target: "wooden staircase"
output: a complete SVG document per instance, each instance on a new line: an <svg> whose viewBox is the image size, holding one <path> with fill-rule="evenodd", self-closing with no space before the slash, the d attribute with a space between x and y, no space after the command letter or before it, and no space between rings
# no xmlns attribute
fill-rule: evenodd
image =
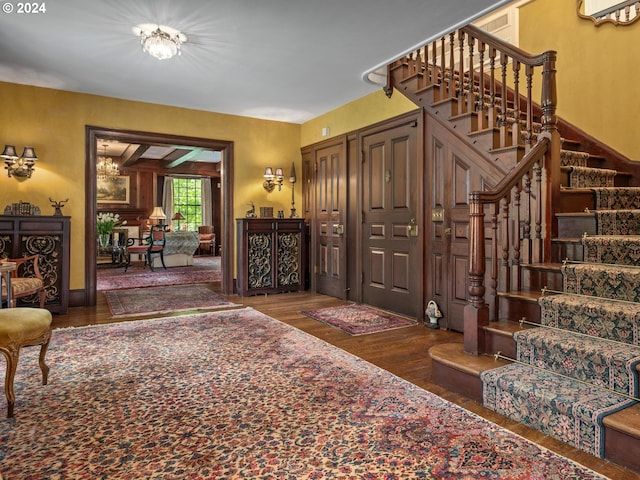
<svg viewBox="0 0 640 480"><path fill-rule="evenodd" d="M562 291L561 265L565 259L579 260L583 258L582 234L596 232L595 206L591 189L572 186L573 158L587 157L588 168L615 170L615 187L640 185L640 166L556 116L555 69L555 52L530 55L471 26L467 26L421 48L388 66L386 92L399 91L457 133L461 141L480 151L505 173L495 190L472 193L470 213L470 259L468 304L464 316L464 344L444 344L431 348L434 382L482 403L480 372L507 364L516 356L513 333L540 322L539 298L547 291ZM605 417L605 458L640 473L640 405ZM534 72L542 72L541 97L534 102Z"/></svg>

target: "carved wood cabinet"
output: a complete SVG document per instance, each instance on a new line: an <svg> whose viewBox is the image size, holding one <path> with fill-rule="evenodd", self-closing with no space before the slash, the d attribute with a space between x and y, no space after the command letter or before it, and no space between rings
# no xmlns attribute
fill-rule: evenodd
<svg viewBox="0 0 640 480"><path fill-rule="evenodd" d="M59 313L66 313L68 308L69 296L70 228L70 217L62 216L0 216L0 257L15 258L39 254L39 269L43 277L47 292L45 307L52 312ZM33 299L26 297L18 300L18 306L38 307L39 302L36 294Z"/></svg>
<svg viewBox="0 0 640 480"><path fill-rule="evenodd" d="M240 296L304 290L306 269L306 227L303 219L290 219L260 218L258 219L237 219L236 223L237 231L237 287Z"/></svg>

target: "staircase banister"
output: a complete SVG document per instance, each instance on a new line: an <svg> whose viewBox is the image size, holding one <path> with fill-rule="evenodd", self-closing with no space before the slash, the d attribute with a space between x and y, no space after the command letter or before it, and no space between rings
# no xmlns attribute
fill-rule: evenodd
<svg viewBox="0 0 640 480"><path fill-rule="evenodd" d="M520 182L525 173L530 170L537 161L549 150L551 143L550 138L543 133L536 144L532 147L518 163L496 186L494 190L488 191L476 191L471 194L474 199L482 203L493 203L497 202L507 195L507 194L516 184Z"/></svg>
<svg viewBox="0 0 640 480"><path fill-rule="evenodd" d="M525 65L538 66L543 65L546 57L549 53L555 54L558 52L551 50L534 55L528 53L473 25L467 25L459 29L462 31L490 46L495 48L499 51L505 53L510 57Z"/></svg>

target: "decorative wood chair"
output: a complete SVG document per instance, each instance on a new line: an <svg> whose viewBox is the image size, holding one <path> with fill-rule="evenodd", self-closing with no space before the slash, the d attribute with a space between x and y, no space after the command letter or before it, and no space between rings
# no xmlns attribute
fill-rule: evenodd
<svg viewBox="0 0 640 480"><path fill-rule="evenodd" d="M51 329L52 315L48 310L44 309L24 307L0 309L0 351L4 356L6 360L5 393L7 400L7 418L13 417L15 400L14 385L14 380L21 347L28 346L41 345L39 363L42 373L43 385L47 385L49 368L44 361L51 335Z"/></svg>
<svg viewBox="0 0 640 480"><path fill-rule="evenodd" d="M207 252L211 255L215 255L216 235L214 232L213 226L208 225L198 226L199 242L198 253L201 253L203 251Z"/></svg>
<svg viewBox="0 0 640 480"><path fill-rule="evenodd" d="M164 262L164 250L166 242L166 237L164 227L163 225L152 225L149 236L143 240L147 243L144 244L128 246L127 249L125 267L125 272L126 272L131 262L131 255L134 254L144 255L144 267L149 264L151 271L154 271L153 262L153 255L159 255L160 257L163 268L166 269L166 266Z"/></svg>
<svg viewBox="0 0 640 480"><path fill-rule="evenodd" d="M38 295L40 308L44 308L46 299L46 291L43 277L39 269L39 254L13 259L7 259L7 261L17 263L17 268L11 274L11 303L10 307L16 307L17 299L31 296ZM7 301L7 286L5 281L2 285L2 301Z"/></svg>

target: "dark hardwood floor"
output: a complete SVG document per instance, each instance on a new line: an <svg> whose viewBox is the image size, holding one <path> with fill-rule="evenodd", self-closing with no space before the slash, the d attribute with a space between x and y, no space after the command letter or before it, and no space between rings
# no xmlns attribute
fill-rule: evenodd
<svg viewBox="0 0 640 480"><path fill-rule="evenodd" d="M230 296L230 301L252 307L270 316L300 329L364 359L448 400L566 457L573 459L591 469L616 480L640 478L638 474L608 461L601 460L484 408L479 404L460 395L448 391L432 383L431 362L428 351L431 346L439 343L462 342L462 335L452 331L432 330L420 325L369 335L351 336L337 329L302 315L299 311L345 304L340 299L306 292L248 297ZM97 307L72 307L66 315L54 315L53 328L111 323L117 321L111 317L103 295L99 293ZM153 315L149 317L135 317L133 319L156 318L161 315ZM212 284L210 288L216 292L217 286ZM121 321L132 321L130 316Z"/></svg>

